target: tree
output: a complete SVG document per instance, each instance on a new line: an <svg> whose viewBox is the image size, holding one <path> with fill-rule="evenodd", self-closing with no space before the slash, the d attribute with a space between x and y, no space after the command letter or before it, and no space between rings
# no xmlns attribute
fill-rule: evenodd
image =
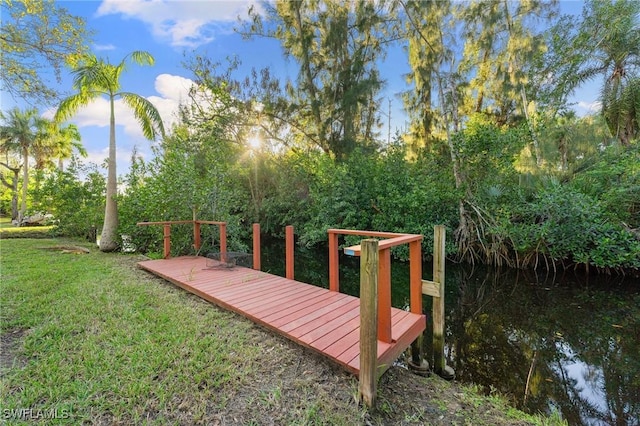
<svg viewBox="0 0 640 426"><path fill-rule="evenodd" d="M273 102L266 106L264 113L285 122L307 142L338 158L345 158L357 146L365 146L372 143L379 125L378 107L379 103L378 95L383 83L377 68L377 63L384 55L388 22L384 16L385 2L360 0L353 2L323 1L305 2L277 1L274 6L267 5L268 17L265 22L260 14L254 13L251 27L244 32L246 36L257 35L271 37L280 41L286 56L294 59L299 65L297 86L287 83L288 101L278 104Z"/></svg>
<svg viewBox="0 0 640 426"><path fill-rule="evenodd" d="M9 111L8 117L4 118L5 124L0 129L0 134L2 138L3 150L18 152L21 157L23 174L22 183L22 191L21 204L18 217L19 222L24 218L27 206L26 202L27 198L29 175L29 162L30 150L41 140L45 137L47 122L44 118L40 117L36 109L29 109L22 111L16 107Z"/></svg>
<svg viewBox="0 0 640 426"><path fill-rule="evenodd" d="M70 15L52 0L0 0L0 10L2 17L2 25L0 29L0 67L2 71L0 78L2 89L13 96L38 103L47 103L57 98L59 94L57 90L52 88L49 79L52 71L56 81L60 82L61 70L65 65L73 64L86 49L86 40L91 34L86 30L84 19Z"/></svg>
<svg viewBox="0 0 640 426"><path fill-rule="evenodd" d="M39 170L56 167L61 171L64 169L63 161L72 157L74 150L84 158L88 155L81 142L81 136L76 125L70 124L62 127L55 122L50 122L45 137L36 144L34 151L34 157L36 161L35 169Z"/></svg>
<svg viewBox="0 0 640 426"><path fill-rule="evenodd" d="M12 221L18 219L18 192L19 174L21 166L17 164L11 164L13 159L7 147L3 142L0 148L0 154L6 156L0 164L11 173L10 182L4 173L0 172L0 180L5 187L8 188L11 194L11 217Z"/></svg>
<svg viewBox="0 0 640 426"><path fill-rule="evenodd" d="M621 144L627 146L639 133L640 125L638 120L640 92L638 81L640 66L640 2L633 0L617 0L613 1L591 0L586 3L583 13L584 18L579 33L569 42L581 47L582 56L578 59L581 65L574 86L601 75L604 79L601 92L602 112L613 135L618 138Z"/></svg>
<svg viewBox="0 0 640 426"><path fill-rule="evenodd" d="M117 237L118 220L117 201L116 147L115 130L115 101L118 97L132 110L142 129L144 136L150 140L154 139L158 136L164 136L164 127L160 114L153 104L143 97L134 93L121 91L120 82L120 76L127 68L129 61L141 65L153 65L154 59L147 51L134 51L123 58L121 62L116 65L92 55L85 56L73 70L73 88L78 92L62 100L55 114L56 121L61 122L71 117L79 109L95 99L104 96L108 97L110 108L110 129L108 170L104 222L101 236L100 251L112 251L118 248Z"/></svg>
<svg viewBox="0 0 640 426"><path fill-rule="evenodd" d="M435 76L439 69L446 50L442 43L441 35L447 19L450 15L451 7L450 1L408 1L398 0L404 10L406 17L405 23L408 43L407 48L409 62L411 69L407 76L407 82L413 85L413 89L405 93L403 97L405 109L411 118L411 145L413 149L430 145L435 139L433 134L437 113L432 103L432 95L435 91Z"/></svg>

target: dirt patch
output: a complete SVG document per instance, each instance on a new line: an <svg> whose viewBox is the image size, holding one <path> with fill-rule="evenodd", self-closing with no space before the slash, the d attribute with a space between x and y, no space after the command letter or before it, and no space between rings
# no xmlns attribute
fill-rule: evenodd
<svg viewBox="0 0 640 426"><path fill-rule="evenodd" d="M16 329L12 330L8 330L0 334L0 376L4 374L5 370L13 368L22 368L27 362L25 358L20 355L20 348L28 330L24 329Z"/></svg>
<svg viewBox="0 0 640 426"><path fill-rule="evenodd" d="M76 246L62 245L57 246L47 247L40 247L41 250L59 251L62 253L85 254L90 253L90 250L84 247Z"/></svg>

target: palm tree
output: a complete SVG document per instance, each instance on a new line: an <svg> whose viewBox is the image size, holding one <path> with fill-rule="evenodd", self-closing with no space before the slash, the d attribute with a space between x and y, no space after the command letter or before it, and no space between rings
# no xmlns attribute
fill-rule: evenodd
<svg viewBox="0 0 640 426"><path fill-rule="evenodd" d="M150 54L144 51L134 51L123 58L121 62L116 65L92 55L85 57L73 70L74 79L73 86L77 92L61 102L55 116L57 122L63 121L71 117L79 109L99 97L106 96L110 104L110 131L108 169L105 214L100 244L100 251L114 251L118 246L117 239L118 217L116 196L117 192L115 123L114 106L115 98L120 98L132 110L142 129L144 136L152 141L159 135L164 136L164 127L159 113L152 103L143 97L134 93L121 91L120 82L120 76L127 68L129 61L141 65L153 65L154 59Z"/></svg>
<svg viewBox="0 0 640 426"><path fill-rule="evenodd" d="M21 157L23 175L21 204L17 221L21 222L25 215L29 176L29 157L31 149L37 145L39 140L45 138L46 120L38 115L37 109L29 109L22 111L16 107L9 111L8 117L2 117L6 123L0 128L0 132L2 139L3 151L8 152L12 151L18 152Z"/></svg>
<svg viewBox="0 0 640 426"><path fill-rule="evenodd" d="M54 137L55 145L54 154L54 158L57 158L58 166L58 171L63 171L64 167L63 161L72 157L74 149L83 157L87 157L87 152L81 142L81 138L77 126L73 124L66 125L68 126L58 128L58 133Z"/></svg>
<svg viewBox="0 0 640 426"><path fill-rule="evenodd" d="M637 84L640 65L640 2L633 0L618 0L608 1L592 0L585 5L585 19L582 25L582 30L578 37L579 42L591 48L585 50L585 65L577 76L577 82L582 82L601 74L604 78L601 96L603 115L613 135L624 145L628 145L638 132L637 112L638 108L637 101L638 97Z"/></svg>
<svg viewBox="0 0 640 426"><path fill-rule="evenodd" d="M41 170L46 168L53 169L56 165L55 160L57 160L57 166L58 170L63 171L63 161L70 158L75 150L83 157L87 157L87 153L81 142L81 136L76 125L71 124L61 127L54 121L48 123L49 125L46 133L43 138L39 140L33 150L33 156L36 161L35 169Z"/></svg>
<svg viewBox="0 0 640 426"><path fill-rule="evenodd" d="M4 156L3 161L0 161L0 165L10 172L10 179L5 177L5 173L0 172L0 182L11 191L11 220L13 221L18 219L18 184L21 165L17 164L15 158L12 154L12 150L5 138L3 128L0 131L0 155ZM0 110L0 118L5 119L4 115Z"/></svg>

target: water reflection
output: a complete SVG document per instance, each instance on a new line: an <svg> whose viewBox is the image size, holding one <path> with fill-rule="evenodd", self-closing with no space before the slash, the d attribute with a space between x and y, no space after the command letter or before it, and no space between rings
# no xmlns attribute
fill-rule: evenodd
<svg viewBox="0 0 640 426"><path fill-rule="evenodd" d="M547 412L557 409L570 424L605 424L640 425L640 296L629 280L625 289L621 278L616 282L609 277L591 278L590 287L580 286L580 277L568 274L562 277L550 277L545 280L517 271L472 270L461 268L449 268L447 278L450 292L447 296L449 361L456 369L460 380L477 383L489 391L493 389L510 396L514 404L531 412Z"/></svg>
<svg viewBox="0 0 640 426"><path fill-rule="evenodd" d="M447 363L455 368L457 380L479 384L487 392L497 391L509 397L514 405L527 411L549 413L556 410L572 425L586 424L640 425L640 287L637 280L600 276L582 277L571 273L542 275L515 270L497 270L447 264L446 345ZM295 279L328 287L327 250L307 251L296 249ZM392 265L392 303L397 307L405 307L409 302L408 264L396 262ZM359 265L357 259L341 256L340 280L341 292L358 295ZM263 254L263 269L284 276L284 248L279 244L270 244ZM431 312L430 297L424 297L425 312ZM424 278L430 278L431 265L424 264Z"/></svg>

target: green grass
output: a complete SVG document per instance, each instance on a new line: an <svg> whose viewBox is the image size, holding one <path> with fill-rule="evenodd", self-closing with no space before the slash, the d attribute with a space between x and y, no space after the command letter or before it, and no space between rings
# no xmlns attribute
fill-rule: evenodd
<svg viewBox="0 0 640 426"><path fill-rule="evenodd" d="M51 226L32 226L18 227L13 225L10 218L2 217L0 220L0 239L13 238L46 238L50 236L50 231L55 227Z"/></svg>
<svg viewBox="0 0 640 426"><path fill-rule="evenodd" d="M364 410L357 402L357 380L331 363L253 324L244 318L216 307L136 268L137 255L101 254L93 244L58 239L36 240L0 240L0 333L2 340L0 379L0 412L9 424L29 424L28 419L6 418L6 410L32 409L51 413L55 409L61 418L40 422L46 424L320 424L332 425L375 424L488 424L497 425L526 424L558 424L562 422L527 415L495 402L495 396L487 398L436 377L422 378L397 368L390 369L379 385L379 407L377 411ZM92 250L90 254L74 254L42 248L70 245L82 245Z"/></svg>
<svg viewBox="0 0 640 426"><path fill-rule="evenodd" d="M237 316L217 308L133 267L134 257L118 254L102 254L89 244L83 245L93 250L90 254L66 254L56 251L37 249L68 243L62 240L15 240L1 242L2 278L0 286L1 330L4 335L24 335L21 346L15 349L20 364L3 374L1 387L2 409L30 408L72 413L69 419L57 419L72 424L100 420L107 423L137 423L149 420L159 424L205 422L217 413L233 411L229 404L241 405L255 401L237 393L242 389L251 391L272 366L263 364L262 354L273 339L264 339L265 332ZM256 393L262 396L254 402L266 412L281 408L282 392L268 383ZM309 406L302 400L299 408L302 413L315 412L314 401L309 397ZM324 414L325 421L333 416Z"/></svg>

